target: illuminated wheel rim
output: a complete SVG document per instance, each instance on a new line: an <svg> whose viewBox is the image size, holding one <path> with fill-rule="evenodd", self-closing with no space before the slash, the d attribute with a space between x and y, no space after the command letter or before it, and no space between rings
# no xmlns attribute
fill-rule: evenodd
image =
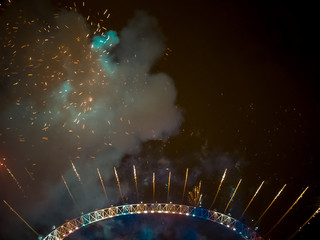
<svg viewBox="0 0 320 240"><path fill-rule="evenodd" d="M60 240L64 239L69 235L83 227L96 222L120 216L135 214L155 214L182 215L204 219L221 225L235 232L244 239L257 240L263 240L263 238L256 232L239 221L227 215L214 211L203 208L169 203L143 203L139 204L130 204L106 208L87 213L80 216L67 222L55 229L45 237L42 240Z"/></svg>

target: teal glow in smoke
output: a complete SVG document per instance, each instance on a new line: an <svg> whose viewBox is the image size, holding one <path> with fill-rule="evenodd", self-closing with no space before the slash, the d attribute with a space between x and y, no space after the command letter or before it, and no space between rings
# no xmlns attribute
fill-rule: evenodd
<svg viewBox="0 0 320 240"><path fill-rule="evenodd" d="M110 56L110 50L119 43L119 39L116 32L111 30L106 33L106 35L96 36L93 37L92 46L93 49L101 54L100 56L101 56L100 60L102 64L108 73L108 74L112 75L116 72L117 68L115 64L112 62L112 58Z"/></svg>

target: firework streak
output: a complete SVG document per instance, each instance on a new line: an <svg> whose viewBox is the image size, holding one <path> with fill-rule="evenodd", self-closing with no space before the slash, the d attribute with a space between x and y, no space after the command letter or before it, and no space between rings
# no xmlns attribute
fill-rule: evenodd
<svg viewBox="0 0 320 240"><path fill-rule="evenodd" d="M24 192L24 191L21 184L19 182L9 168L3 163L0 164L3 165L7 171L10 175L11 177L15 182L18 187L21 191L23 194Z"/></svg>
<svg viewBox="0 0 320 240"><path fill-rule="evenodd" d="M186 170L186 174L184 186L182 198L182 202L183 201L185 193L187 181L188 175L188 167Z"/></svg>
<svg viewBox="0 0 320 240"><path fill-rule="evenodd" d="M250 201L241 215L239 219L241 219L242 218L244 214L247 210L256 196L260 190L262 186L264 183L264 181L262 181L262 182L253 196Z"/></svg>
<svg viewBox="0 0 320 240"><path fill-rule="evenodd" d="M155 202L155 172L153 172L153 202Z"/></svg>
<svg viewBox="0 0 320 240"><path fill-rule="evenodd" d="M61 177L64 183L71 198L74 203L74 205L75 203L76 205L75 200L73 196L67 183L64 177L61 175Z"/></svg>
<svg viewBox="0 0 320 240"><path fill-rule="evenodd" d="M221 187L222 183L224 180L227 170L226 168L224 172L224 173L220 182L218 189L216 193L213 201L209 209L211 209L213 206L215 202Z"/></svg>
<svg viewBox="0 0 320 240"><path fill-rule="evenodd" d="M170 187L171 176L171 172L169 172L168 182L168 186L167 197L167 202L169 202Z"/></svg>
<svg viewBox="0 0 320 240"><path fill-rule="evenodd" d="M70 161L72 165L72 167L80 183L82 184L82 183L79 173L78 173L76 168L72 161Z"/></svg>
<svg viewBox="0 0 320 240"><path fill-rule="evenodd" d="M133 169L134 177L135 184L137 197L137 202L139 198L138 195L139 197L138 192L138 187L137 178L135 165L133 165Z"/></svg>
<svg viewBox="0 0 320 240"><path fill-rule="evenodd" d="M224 209L224 214L226 212L229 206L229 205L231 202L240 184L242 180L243 179L240 179L237 185L235 190L234 190L233 194L228 203L226 206L225 211Z"/></svg>
<svg viewBox="0 0 320 240"><path fill-rule="evenodd" d="M201 206L202 200L202 194L200 193L201 189L201 182L200 180L198 188L197 186L194 187L192 192L189 192L189 203L194 206L198 207Z"/></svg>
<svg viewBox="0 0 320 240"><path fill-rule="evenodd" d="M11 207L9 203L7 203L4 199L3 201L9 208L14 214L15 212L15 215L19 217L21 221L23 221L28 227L30 229L39 237L40 237L40 234L31 227L26 221L27 220L25 220Z"/></svg>
<svg viewBox="0 0 320 240"><path fill-rule="evenodd" d="M272 205L279 196L283 190L286 186L286 183L274 198L272 201L269 205L261 215L257 221L254 226L255 226L260 222L262 218Z"/></svg>
<svg viewBox="0 0 320 240"><path fill-rule="evenodd" d="M304 189L304 190L296 200L291 206L279 220L269 231L266 235L268 236L272 231L283 219L291 210L294 206L302 197L309 187L309 186Z"/></svg>
<svg viewBox="0 0 320 240"><path fill-rule="evenodd" d="M288 240L292 239L306 224L308 224L309 221L319 213L320 210L320 206L313 214L304 224L300 226L298 230L291 236L290 236Z"/></svg>
<svg viewBox="0 0 320 240"><path fill-rule="evenodd" d="M115 167L114 166L114 170L117 182L120 194L123 204L124 203L124 199L121 189L121 187L117 172Z"/></svg>
<svg viewBox="0 0 320 240"><path fill-rule="evenodd" d="M97 170L101 184L104 192L104 194L107 200L108 200L108 199L105 187L103 180L100 173L99 169L97 167Z"/></svg>

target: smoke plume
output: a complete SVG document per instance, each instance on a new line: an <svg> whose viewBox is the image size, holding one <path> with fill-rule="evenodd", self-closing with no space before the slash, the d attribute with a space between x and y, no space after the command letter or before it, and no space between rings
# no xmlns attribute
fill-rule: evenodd
<svg viewBox="0 0 320 240"><path fill-rule="evenodd" d="M115 181L113 167L118 165L123 157L140 151L142 143L151 140L166 140L169 136L177 133L182 119L180 111L175 104L176 92L172 78L164 73L151 71L152 67L163 54L165 47L156 19L143 12L137 12L135 16L119 34L114 31L106 31L99 24L95 30L81 14L74 11L56 10L45 2L41 7L30 1L29 8L19 2L7 8L1 17L0 37L2 44L0 52L1 64L0 88L2 99L0 107L1 111L0 137L1 141L1 160L14 175L21 186L21 190L1 166L1 197L11 203L15 209L42 233L48 233L52 224L62 224L66 219L78 216L81 212L105 206L106 201L97 172L99 168L106 185L108 195L114 199L119 195L116 188L108 188L108 182ZM27 229L13 233L13 229L17 228L21 229L21 223L5 206L1 206L1 222L5 224L6 233L0 238L11 239L31 239L35 237ZM68 192L61 176L64 177L70 189L74 202ZM125 195L129 189L125 183L122 187ZM8 215L12 216L9 224L4 220Z"/></svg>

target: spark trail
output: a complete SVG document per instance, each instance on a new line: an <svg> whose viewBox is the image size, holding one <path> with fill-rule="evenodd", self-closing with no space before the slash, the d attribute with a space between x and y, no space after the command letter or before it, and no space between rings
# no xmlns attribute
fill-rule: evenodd
<svg viewBox="0 0 320 240"><path fill-rule="evenodd" d="M152 179L153 183L153 202L155 202L155 172L153 172L153 181Z"/></svg>
<svg viewBox="0 0 320 240"><path fill-rule="evenodd" d="M267 237L272 231L284 218L291 210L302 197L309 187L309 186L304 189L304 190L296 200L285 213L278 221L268 232L266 235Z"/></svg>
<svg viewBox="0 0 320 240"><path fill-rule="evenodd" d="M200 206L201 208L202 200L202 196L204 196L200 193L201 189L201 182L200 180L198 188L196 185L193 189L193 191L189 192L189 203L193 206L199 207Z"/></svg>
<svg viewBox="0 0 320 240"><path fill-rule="evenodd" d="M73 170L75 173L80 183L82 184L82 183L79 173L78 173L76 168L73 162L71 161L70 161L72 165Z"/></svg>
<svg viewBox="0 0 320 240"><path fill-rule="evenodd" d="M133 165L133 169L134 177L135 184L137 197L137 201L139 201L138 188L137 177L136 173L136 169L135 165Z"/></svg>
<svg viewBox="0 0 320 240"><path fill-rule="evenodd" d="M108 200L108 199L105 187L103 180L100 173L99 168L97 168L98 175L103 189L104 193L105 196L107 200Z"/></svg>
<svg viewBox="0 0 320 240"><path fill-rule="evenodd" d="M184 186L182 198L182 202L183 201L185 194L186 187L187 183L188 173L188 167L186 170L186 174Z"/></svg>
<svg viewBox="0 0 320 240"><path fill-rule="evenodd" d="M300 226L298 230L292 235L290 236L288 240L292 239L300 230L301 232L301 230L305 225L309 223L309 221L317 215L320 211L320 206L313 214L304 224Z"/></svg>
<svg viewBox="0 0 320 240"><path fill-rule="evenodd" d="M1 163L2 167L3 165L11 177L15 182L18 187L21 191L23 194L24 192L23 188L22 186L16 178L15 176L11 171L6 165L7 164Z"/></svg>
<svg viewBox="0 0 320 240"><path fill-rule="evenodd" d="M264 183L264 181L262 181L262 182L258 188L248 204L245 209L242 213L239 219L240 220L243 216L244 214L247 210L256 196L260 190L262 186Z"/></svg>
<svg viewBox="0 0 320 240"><path fill-rule="evenodd" d="M221 180L218 188L213 201L209 209L211 209L213 206L215 202L219 192L222 184L226 175L227 169L225 169L224 173Z"/></svg>
<svg viewBox="0 0 320 240"><path fill-rule="evenodd" d="M0 53L3 75L1 82L4 86L0 89L3 97L8 96L2 103L0 132L1 136L1 149L8 151L5 156L13 156L22 168L27 167L39 183L39 196L44 196L41 208L53 211L50 207L52 194L58 199L66 196L65 187L73 201L69 201L65 207L72 206L74 201L79 207L90 205L90 196L96 192L97 174L87 174L99 166L117 167L125 155L143 147L143 143L154 140L166 139L173 134L177 133L183 120L182 113L176 103L176 91L173 80L165 73L153 73L153 63L162 57L166 49L163 38L158 26L156 19L143 12L137 13L128 26L119 33L107 30L106 21L110 14L105 8L99 9L105 14L81 16L80 12L91 13L88 5L83 11L72 11L81 6L81 1L66 11L57 7L51 8L51 4L41 4L41 15L38 9L23 8L26 3L22 1L15 2L23 2L22 6L18 5L2 18L9 20L0 22ZM7 181L6 185L16 183L20 189L30 192L21 177L10 164L6 163L12 171L8 171L15 182ZM59 180L56 184L62 194L56 194L55 187L47 188L59 174L65 176L64 185ZM122 200L126 199L126 192L123 185L121 190L119 178L117 182ZM79 198L77 194L85 185L88 189L87 195ZM71 184L71 179L74 175L73 170L78 178L75 184ZM101 169L103 180L107 180L103 169ZM56 214L64 214L61 207ZM83 185L78 184L78 179L82 181ZM138 189L141 198L142 189ZM88 158L92 159L89 164Z"/></svg>
<svg viewBox="0 0 320 240"><path fill-rule="evenodd" d="M7 203L4 199L3 201L14 214L15 212L15 215L19 217L19 219L25 223L28 227L28 228L34 232L39 238L40 236L40 234L33 228L28 224L26 220L21 217L20 214L19 214L11 207L9 203Z"/></svg>
<svg viewBox="0 0 320 240"><path fill-rule="evenodd" d="M117 172L115 167L114 166L114 170L117 182L120 195L123 203L124 203L124 199L121 189L121 187Z"/></svg>
<svg viewBox="0 0 320 240"><path fill-rule="evenodd" d="M282 191L283 191L286 186L286 184L285 184L274 198L267 208L265 210L258 219L256 223L253 225L256 226L260 222L262 218L272 205L275 201L280 195Z"/></svg>
<svg viewBox="0 0 320 240"><path fill-rule="evenodd" d="M236 192L242 180L243 179L240 179L234 191L232 196L227 204L225 208L224 212L225 214L227 210Z"/></svg>
<svg viewBox="0 0 320 240"><path fill-rule="evenodd" d="M33 181L37 180L32 176L33 172L32 174L26 167L24 168L31 179Z"/></svg>
<svg viewBox="0 0 320 240"><path fill-rule="evenodd" d="M74 198L66 181L64 177L63 176L62 174L61 177L65 185L70 197L71 197L72 200L75 205L76 205L75 199Z"/></svg>
<svg viewBox="0 0 320 240"><path fill-rule="evenodd" d="M167 202L169 202L170 187L171 176L171 172L169 172L168 183L167 197Z"/></svg>

